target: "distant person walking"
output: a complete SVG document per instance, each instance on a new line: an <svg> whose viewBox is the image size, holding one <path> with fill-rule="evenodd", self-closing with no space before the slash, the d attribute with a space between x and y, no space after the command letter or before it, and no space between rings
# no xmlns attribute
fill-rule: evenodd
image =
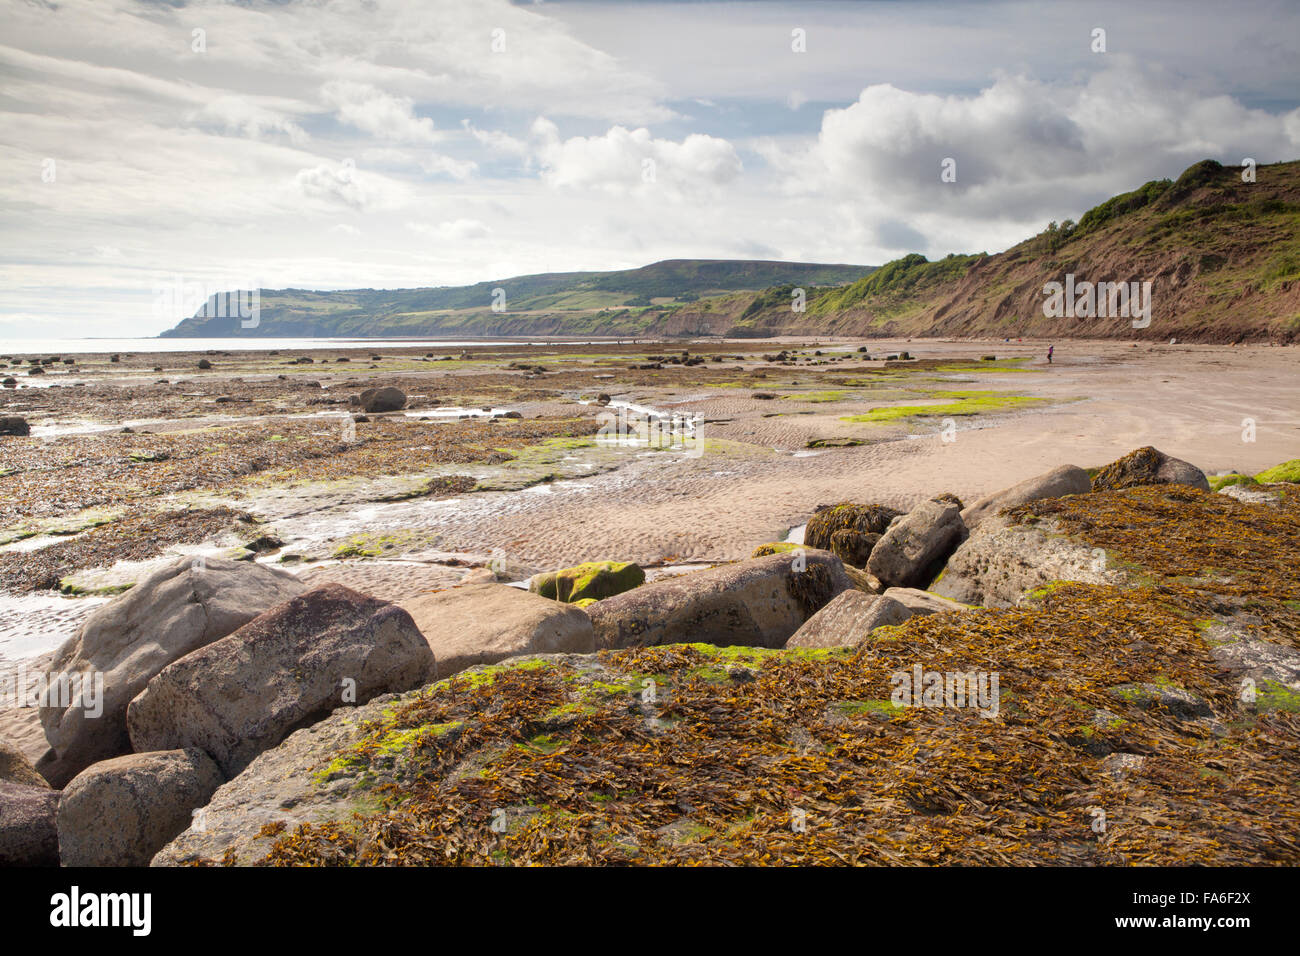
<svg viewBox="0 0 1300 956"><path fill-rule="evenodd" d="M1053 358L1054 346L1049 346L1047 353L1047 359L1049 364L1052 364Z"/></svg>

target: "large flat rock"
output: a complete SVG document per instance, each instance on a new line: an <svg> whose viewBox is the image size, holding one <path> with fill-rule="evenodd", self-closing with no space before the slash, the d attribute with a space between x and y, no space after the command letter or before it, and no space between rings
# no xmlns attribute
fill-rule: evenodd
<svg viewBox="0 0 1300 956"><path fill-rule="evenodd" d="M819 549L802 549L734 563L650 583L596 603L586 609L594 625L597 649L693 642L781 648L800 626L841 592L854 587L839 558Z"/></svg>
<svg viewBox="0 0 1300 956"><path fill-rule="evenodd" d="M595 651L595 636L590 617L581 609L502 584L482 583L421 595L401 603L427 641L437 661L437 676L442 679L477 664L488 664L525 654L588 653Z"/></svg>

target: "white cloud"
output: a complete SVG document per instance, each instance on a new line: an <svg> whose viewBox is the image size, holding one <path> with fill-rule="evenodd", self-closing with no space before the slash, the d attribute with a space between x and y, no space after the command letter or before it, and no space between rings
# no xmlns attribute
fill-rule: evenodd
<svg viewBox="0 0 1300 956"><path fill-rule="evenodd" d="M486 224L474 219L461 218L451 221L443 222L433 225L425 223L413 222L407 224L408 228L417 233L446 241L462 241L486 238L492 231Z"/></svg>
<svg viewBox="0 0 1300 956"><path fill-rule="evenodd" d="M337 109L337 115L340 120L383 141L399 143L434 143L441 139L430 118L415 116L413 99L392 96L368 84L345 81L330 81L321 90L324 101Z"/></svg>
<svg viewBox="0 0 1300 956"><path fill-rule="evenodd" d="M1202 98L1121 57L1112 57L1107 67L1078 84L1048 83L1022 76L1002 76L975 95L942 95L902 90L890 84L868 85L852 105L825 111L815 142L763 146L760 151L784 174L783 187L791 194L829 197L895 214L940 212L951 221L977 223L1008 219L1027 224L1080 211L1078 206L1172 173L1210 155L1232 163L1241 156L1258 154L1271 162L1300 155L1300 141L1277 116L1247 108L1227 97ZM942 163L949 158L955 162L956 182L941 181Z"/></svg>
<svg viewBox="0 0 1300 956"><path fill-rule="evenodd" d="M676 198L715 189L733 182L742 173L742 163L733 146L726 140L702 134L690 134L681 141L654 138L646 127L630 130L622 126L614 126L601 136L561 138L556 124L540 117L534 124L532 131L538 143L536 150L543 181L555 188L592 189L615 195L668 195Z"/></svg>
<svg viewBox="0 0 1300 956"><path fill-rule="evenodd" d="M293 180L299 191L308 198L330 205L343 205L362 211L376 202L375 192L363 185L363 177L358 174L354 166L345 162L339 165L323 164L299 170Z"/></svg>

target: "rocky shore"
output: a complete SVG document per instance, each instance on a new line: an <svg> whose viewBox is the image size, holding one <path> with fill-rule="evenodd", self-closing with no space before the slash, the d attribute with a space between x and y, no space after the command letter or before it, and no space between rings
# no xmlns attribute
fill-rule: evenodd
<svg viewBox="0 0 1300 956"><path fill-rule="evenodd" d="M1066 464L969 503L940 486L906 509L866 499L819 507L799 541L769 542L748 558L654 579L624 555L519 577L520 568L492 562L456 583L392 602L337 583L315 583L262 562L176 557L89 614L41 675L52 683L38 713L48 749L33 765L16 746L0 744L0 863L14 865L790 864L1293 864L1300 858L1300 474L1296 461L1257 475L1209 479L1199 467L1146 446L1100 468Z"/></svg>

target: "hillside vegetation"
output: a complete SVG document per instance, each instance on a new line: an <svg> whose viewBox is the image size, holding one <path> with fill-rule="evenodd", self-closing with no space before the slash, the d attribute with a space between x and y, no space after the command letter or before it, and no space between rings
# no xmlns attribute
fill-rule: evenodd
<svg viewBox="0 0 1300 956"><path fill-rule="evenodd" d="M933 262L916 252L880 267L724 260L668 260L634 270L533 275L455 288L321 292L298 290L262 291L260 326L246 331L233 319L193 317L164 334L183 336L263 335L268 336L536 335L769 337L786 333L892 337L909 336L1181 339L1185 341L1292 341L1300 338L1300 161L1258 166L1256 182L1243 182L1241 169L1204 159L1176 178L1151 181L1084 212L1077 222L1056 223L1000 254L951 255ZM1150 282L1150 324L1135 328L1131 316L1089 317L1044 315L1044 283L1064 283L1068 274L1077 282ZM492 311L493 291L504 290L505 311Z"/></svg>
<svg viewBox="0 0 1300 956"><path fill-rule="evenodd" d="M663 324L673 329L700 327L733 335L816 334L911 336L1136 338L1199 341L1290 341L1300 338L1300 161L1258 167L1256 183L1242 182L1241 170L1208 160L1193 165L1175 180L1154 180L1086 211L1077 222L1051 223L1046 230L1000 254L952 255L932 263L919 254L904 256L845 287L810 291L802 314L792 310L790 297L765 292L750 296L719 297L677 310ZM1128 317L1047 317L1043 311L1045 282L1064 282L1068 273L1078 282L1151 282L1151 321L1147 328L1135 328Z"/></svg>
<svg viewBox="0 0 1300 956"><path fill-rule="evenodd" d="M296 289L261 290L259 324L253 329L242 328L238 319L215 315L215 308L185 320L163 335L211 337L234 335L290 336L524 335L569 334L616 335L646 331L669 308L724 293L759 290L785 282L830 286L855 281L872 270L869 266L733 260L668 260L635 269L611 272L547 273L479 283L467 286L401 290L362 289L324 292ZM492 309L500 301L503 311Z"/></svg>

